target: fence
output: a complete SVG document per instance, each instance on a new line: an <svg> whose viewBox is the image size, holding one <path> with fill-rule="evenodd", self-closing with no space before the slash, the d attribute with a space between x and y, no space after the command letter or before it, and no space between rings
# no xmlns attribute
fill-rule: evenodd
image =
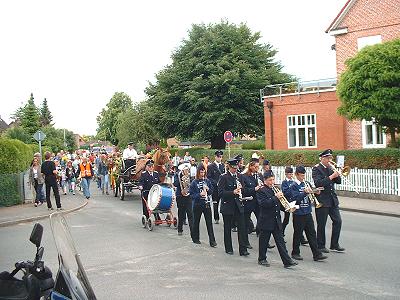
<svg viewBox="0 0 400 300"><path fill-rule="evenodd" d="M358 190L358 192L369 193L392 195L400 196L400 169L394 170L363 169L353 168L344 181L342 178L342 184L336 186L336 190L347 191L354 191ZM285 167L281 166L276 167L271 167L276 177L276 183L280 184L285 177ZM306 180L313 183L312 176L312 167L306 167Z"/></svg>

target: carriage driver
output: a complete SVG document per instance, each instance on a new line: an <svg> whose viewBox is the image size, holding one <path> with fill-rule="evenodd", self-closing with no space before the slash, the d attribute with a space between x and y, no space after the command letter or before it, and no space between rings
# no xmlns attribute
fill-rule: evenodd
<svg viewBox="0 0 400 300"><path fill-rule="evenodd" d="M129 141L128 146L123 152L123 158L125 165L125 169L127 169L132 166L135 165L136 161L135 161L138 157L137 151L134 148L134 143Z"/></svg>

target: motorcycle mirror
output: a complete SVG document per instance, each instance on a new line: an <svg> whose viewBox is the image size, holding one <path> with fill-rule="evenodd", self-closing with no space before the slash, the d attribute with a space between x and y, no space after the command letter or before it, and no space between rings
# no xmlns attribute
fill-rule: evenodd
<svg viewBox="0 0 400 300"><path fill-rule="evenodd" d="M40 247L37 252L37 261L41 261L43 256L44 251L44 247Z"/></svg>
<svg viewBox="0 0 400 300"><path fill-rule="evenodd" d="M30 240L37 248L40 246L43 233L43 227L41 224L37 223L36 223L33 228L30 238Z"/></svg>

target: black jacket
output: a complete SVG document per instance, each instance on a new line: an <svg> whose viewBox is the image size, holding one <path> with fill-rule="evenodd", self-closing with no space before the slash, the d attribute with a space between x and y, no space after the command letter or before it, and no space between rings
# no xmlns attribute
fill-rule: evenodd
<svg viewBox="0 0 400 300"><path fill-rule="evenodd" d="M342 178L338 177L332 180L329 179L329 176L334 173L331 168L326 168L320 163L313 167L312 171L312 175L314 183L316 187L324 187L324 188L319 195L316 195L319 202L323 204L324 207L337 207L339 204L338 198L335 190L334 183L340 184Z"/></svg>
<svg viewBox="0 0 400 300"><path fill-rule="evenodd" d="M217 187L218 182L221 175L224 174L225 170L223 163L219 164L219 168L215 162L212 163L207 166L207 177L211 182L215 190Z"/></svg>
<svg viewBox="0 0 400 300"><path fill-rule="evenodd" d="M236 179L232 176L230 172L227 172L220 177L218 184L218 193L221 199L221 213L227 215L234 215L237 209L240 213L244 213L244 208L242 203L239 199L239 195L235 195L233 192L237 187ZM237 172L237 177L242 187L244 187L243 176ZM243 188L242 193L243 195Z"/></svg>
<svg viewBox="0 0 400 300"><path fill-rule="evenodd" d="M149 172L145 171L144 172L143 171L139 180L139 186L143 187L142 188L142 196L146 199L147 199L149 192L152 186L161 182L160 179L158 172L156 171L153 172L153 177Z"/></svg>
<svg viewBox="0 0 400 300"><path fill-rule="evenodd" d="M271 188L264 186L256 192L258 202L260 209L259 217L257 221L257 225L260 230L269 231L273 231L277 225L279 229L282 229L282 225L280 213L280 202Z"/></svg>
<svg viewBox="0 0 400 300"><path fill-rule="evenodd" d="M254 199L250 200L246 200L244 203L244 210L246 213L250 213L256 210L257 202L256 193L255 189L258 185L258 179L251 175L244 174L243 176L244 180L243 196L246 197L251 197ZM258 174L257 174L257 176L262 176Z"/></svg>

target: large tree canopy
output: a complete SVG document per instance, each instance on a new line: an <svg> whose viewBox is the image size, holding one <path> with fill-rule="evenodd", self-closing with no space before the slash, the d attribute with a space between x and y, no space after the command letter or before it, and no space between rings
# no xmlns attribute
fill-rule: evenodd
<svg viewBox="0 0 400 300"><path fill-rule="evenodd" d="M341 103L338 112L351 120L358 119L373 120L378 124L386 127L391 136L391 146L395 145L395 132L400 129L400 39L393 41L366 47L360 51L357 55L346 62L346 71L341 75L337 90Z"/></svg>
<svg viewBox="0 0 400 300"><path fill-rule="evenodd" d="M99 139L111 141L114 145L118 145L118 140L116 136L116 131L118 119L120 114L132 108L132 102L130 97L126 94L122 92L116 92L113 96L97 117L98 128L97 129L97 136Z"/></svg>
<svg viewBox="0 0 400 300"><path fill-rule="evenodd" d="M237 134L261 134L264 130L262 105L259 100L259 89L266 85L290 81L290 76L281 72L282 66L273 60L276 52L271 45L259 43L260 33L252 33L246 25L234 25L225 21L214 25L193 25L188 37L172 55L172 63L156 75L156 82L150 85L146 90L152 110L157 114L158 120L154 125L163 137L177 136L183 138L197 137L211 142L212 148L224 148L223 131L230 130Z"/></svg>

